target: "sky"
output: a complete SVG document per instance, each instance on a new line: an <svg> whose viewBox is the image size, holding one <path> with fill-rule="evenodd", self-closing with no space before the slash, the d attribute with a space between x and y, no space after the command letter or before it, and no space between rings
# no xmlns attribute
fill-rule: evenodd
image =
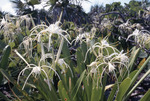
<svg viewBox="0 0 150 101"><path fill-rule="evenodd" d="M110 4L114 2L119 2L120 1L122 5L125 3L129 3L130 0L88 0L91 2L84 1L82 4L82 6L85 12L89 12L90 11L90 7L93 5L100 4L98 5L104 4L102 5L109 4ZM11 0L0 0L0 10L3 11L8 12L12 14L15 14L15 9L13 8L13 4L9 1ZM37 8L39 8L42 6L39 7L38 5Z"/></svg>

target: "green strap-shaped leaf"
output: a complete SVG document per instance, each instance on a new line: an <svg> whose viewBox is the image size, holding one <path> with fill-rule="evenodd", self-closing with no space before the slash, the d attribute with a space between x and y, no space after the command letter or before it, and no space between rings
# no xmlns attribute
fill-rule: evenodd
<svg viewBox="0 0 150 101"><path fill-rule="evenodd" d="M79 87L80 87L82 82L85 77L86 70L84 70L80 76L80 78L78 79L76 84L73 90L73 97L74 95L73 99L75 99L76 96L78 91L79 91Z"/></svg>
<svg viewBox="0 0 150 101"><path fill-rule="evenodd" d="M96 87L92 88L92 90L91 101L100 101L102 91L102 87Z"/></svg>
<svg viewBox="0 0 150 101"><path fill-rule="evenodd" d="M56 68L57 72L59 75L61 79L62 84L63 84L65 89L68 90L69 90L69 86L68 82L70 81L67 81L67 76L63 75L62 75L60 67L57 65L56 64Z"/></svg>
<svg viewBox="0 0 150 101"><path fill-rule="evenodd" d="M67 92L63 85L61 79L58 83L59 94L62 100L63 101L71 101L68 95L69 92Z"/></svg>
<svg viewBox="0 0 150 101"><path fill-rule="evenodd" d="M149 101L150 99L150 88L146 93L140 100L141 101Z"/></svg>
<svg viewBox="0 0 150 101"><path fill-rule="evenodd" d="M135 70L129 74L129 78L131 78L132 79L138 71L139 70Z"/></svg>
<svg viewBox="0 0 150 101"><path fill-rule="evenodd" d="M75 63L71 60L71 54L70 54L70 51L67 45L67 41L64 40L63 48L62 48L62 52L63 54L62 55L65 61L69 65L72 71L73 74L73 76L75 72L74 72ZM69 72L70 72L70 71ZM70 73L71 74L71 73ZM72 76L71 77L72 77Z"/></svg>
<svg viewBox="0 0 150 101"><path fill-rule="evenodd" d="M117 84L115 84L110 94L109 95L108 99L106 100L109 101L113 101L117 90Z"/></svg>
<svg viewBox="0 0 150 101"><path fill-rule="evenodd" d="M128 66L129 67L129 71L131 71L132 70L134 66L133 66L135 61L136 61L137 58L140 51L140 48L137 49L134 47L131 54L130 58L130 62Z"/></svg>
<svg viewBox="0 0 150 101"><path fill-rule="evenodd" d="M86 67L85 68L84 57L82 53L82 49L78 48L77 51L76 55L77 53L77 68L76 68L80 75L83 71L84 71Z"/></svg>
<svg viewBox="0 0 150 101"><path fill-rule="evenodd" d="M66 61L67 63L68 61L68 65L71 57L70 52L70 50L68 48L67 43L68 42L64 40L64 43L62 49L62 53L64 54L62 54Z"/></svg>
<svg viewBox="0 0 150 101"><path fill-rule="evenodd" d="M82 42L81 47L83 57L85 57L86 51L87 53L87 46L85 42Z"/></svg>
<svg viewBox="0 0 150 101"><path fill-rule="evenodd" d="M57 93L54 86L51 84L51 83L50 81L51 89L49 89L48 84L45 82L43 77L41 75L36 82L33 84L37 84L35 85L39 92L39 94L40 92L42 96L45 100L46 101L58 101L58 98Z"/></svg>
<svg viewBox="0 0 150 101"><path fill-rule="evenodd" d="M109 101L113 101L117 90L117 84L115 84L110 94L109 95L108 99L106 100ZM131 72L129 76L129 78L131 78L132 79L137 72L139 70L134 70L136 71ZM135 82L135 81L134 80L134 82Z"/></svg>
<svg viewBox="0 0 150 101"><path fill-rule="evenodd" d="M130 86L131 82L131 79L129 78L127 78L120 84L119 91L117 94L116 99L118 101L122 101L122 98L125 96L126 92Z"/></svg>
<svg viewBox="0 0 150 101"><path fill-rule="evenodd" d="M83 83L84 87L87 97L88 101L92 100L91 99L91 95L92 91L91 93L92 89L92 81L91 77L87 77L89 78L83 80ZM88 80L88 81L87 82L87 80Z"/></svg>
<svg viewBox="0 0 150 101"><path fill-rule="evenodd" d="M105 88L107 80L107 74L105 72L102 82L103 87L102 85L102 87L101 100L102 101L104 101L105 97L104 92L105 94Z"/></svg>
<svg viewBox="0 0 150 101"><path fill-rule="evenodd" d="M4 48L3 53L3 55L1 60L0 63L0 68L6 69L6 68L8 64L8 60L11 50L10 46L8 45Z"/></svg>
<svg viewBox="0 0 150 101"><path fill-rule="evenodd" d="M87 51L87 47L85 43L84 42L80 45L82 46L78 48L76 53L77 57L77 70L78 70L80 74L86 69L84 61L85 59L85 55ZM88 58L85 60L88 61Z"/></svg>

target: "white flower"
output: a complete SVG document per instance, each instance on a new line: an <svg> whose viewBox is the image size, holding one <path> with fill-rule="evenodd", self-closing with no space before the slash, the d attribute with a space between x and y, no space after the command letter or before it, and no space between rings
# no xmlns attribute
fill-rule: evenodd
<svg viewBox="0 0 150 101"><path fill-rule="evenodd" d="M118 68L125 67L128 71L128 67L129 59L126 55L126 53L123 53L123 49L120 53L119 51L114 53L113 53L106 57L105 58L105 59L109 59L109 62L115 64L120 64L118 66L120 67Z"/></svg>
<svg viewBox="0 0 150 101"><path fill-rule="evenodd" d="M103 57L103 55L104 49L109 57L110 54L108 50L108 48L110 48L114 51L112 52L118 52L118 50L114 47L109 45L109 44L106 39L108 37L105 37L105 38L100 41L102 42L98 42L91 46L87 51L85 55L85 58L84 63L86 61L87 55L89 51L93 52L94 55L98 58L99 56L99 58Z"/></svg>
<svg viewBox="0 0 150 101"><path fill-rule="evenodd" d="M137 29L135 29L133 33L129 35L127 39L125 40L128 41L128 40L131 36L135 36L135 41L137 41L137 38L140 33L138 32L141 32Z"/></svg>
<svg viewBox="0 0 150 101"><path fill-rule="evenodd" d="M26 53L24 55L28 54L28 55L32 56L32 48L33 50L32 42L32 38L28 37L24 37L23 40L23 41L19 46L20 48L23 43L24 48Z"/></svg>
<svg viewBox="0 0 150 101"><path fill-rule="evenodd" d="M97 72L96 68L91 68L90 73L95 73L93 74L97 73Z"/></svg>
<svg viewBox="0 0 150 101"><path fill-rule="evenodd" d="M48 52L50 49L51 45L51 41L52 39L51 38L53 34L57 34L59 38L61 36L62 37L70 44L71 44L67 38L67 37L71 37L70 36L67 32L67 31L61 29L60 25L59 27L60 22L58 21L54 24L49 25L51 26L43 25L39 25L35 27L31 30L31 32L30 36L34 36L32 35L36 36L35 39L36 41L36 38L38 42L41 42L41 37L44 36L48 37L49 41L48 42ZM44 30L41 30L38 34L37 29L41 27L42 29ZM64 32L66 35L63 35Z"/></svg>
<svg viewBox="0 0 150 101"><path fill-rule="evenodd" d="M78 42L82 43L83 41L88 43L90 40L90 33L86 32L87 33L80 34L71 42L72 44L75 40L75 46L77 43Z"/></svg>
<svg viewBox="0 0 150 101"><path fill-rule="evenodd" d="M93 27L90 32L86 32L82 33L81 32L79 28L79 34L71 43L75 42L75 46L77 43L78 42L83 43L81 42L86 42L87 45L90 45L90 43L94 37L96 30L96 29L97 28ZM82 30L83 30L83 29L82 28Z"/></svg>
<svg viewBox="0 0 150 101"><path fill-rule="evenodd" d="M138 38L137 42L139 45L139 46L143 48L144 47L150 43L150 32L146 30L142 30L141 29L140 34Z"/></svg>
<svg viewBox="0 0 150 101"><path fill-rule="evenodd" d="M109 72L110 72L114 71L115 67L109 62L108 63L108 68Z"/></svg>
<svg viewBox="0 0 150 101"><path fill-rule="evenodd" d="M62 68L62 73L66 72L65 71L65 68L69 68L73 78L73 73L70 67L64 60L65 59L58 59L58 62L57 62L60 66L61 70Z"/></svg>
<svg viewBox="0 0 150 101"><path fill-rule="evenodd" d="M108 42L104 39L102 39L101 44L103 46L108 46L106 47L110 46Z"/></svg>
<svg viewBox="0 0 150 101"><path fill-rule="evenodd" d="M4 40L10 41L14 41L15 37L14 36L19 33L17 32L20 30L16 29L16 25L14 24L15 22L14 23L15 18L9 16L11 15L7 14L6 14L4 18L1 20L0 25L0 30L4 36Z"/></svg>
<svg viewBox="0 0 150 101"><path fill-rule="evenodd" d="M139 46L143 48L144 46L144 49L146 45L147 46L150 42L150 32L146 30L142 30L140 31L136 29L132 34L128 36L127 41L131 36L135 36L134 40Z"/></svg>
<svg viewBox="0 0 150 101"><path fill-rule="evenodd" d="M19 81L21 74L23 75L26 69L27 70L31 70L30 74L28 75L26 79L22 88L22 90L23 90L28 80L31 75L35 75L34 76L36 79L37 75L41 75L41 71L42 72L44 73L46 77L48 82L47 81L50 91L51 89L51 87L50 83L49 78L45 70L44 69L44 68L48 68L55 72L55 73L59 78L60 80L60 78L58 74L52 67L46 65L42 65L41 67L40 62L38 66L34 64L30 64L22 57L20 53L17 52L19 51L15 50L15 53L28 65L19 73L17 82L19 85Z"/></svg>
<svg viewBox="0 0 150 101"><path fill-rule="evenodd" d="M31 17L30 19L29 15L23 15L21 16L17 19L16 26L18 25L18 27L23 23L25 22L26 28L26 29L29 28L31 21ZM18 23L18 24L17 25L17 23Z"/></svg>
<svg viewBox="0 0 150 101"><path fill-rule="evenodd" d="M121 63L125 63L125 64L129 62L129 59L126 55L126 53L123 53L123 50L118 54L117 55L115 58L117 59L121 59L120 60Z"/></svg>
<svg viewBox="0 0 150 101"><path fill-rule="evenodd" d="M65 32L65 31L61 29L59 25L61 23L59 22L54 23L56 24L52 24L47 28L47 32L48 31L51 33L55 33L59 34L63 32Z"/></svg>
<svg viewBox="0 0 150 101"><path fill-rule="evenodd" d="M1 23L1 27L7 23L8 22L4 19L6 18L4 18L2 19L0 25Z"/></svg>
<svg viewBox="0 0 150 101"><path fill-rule="evenodd" d="M86 66L90 67L96 67L98 63L98 62L95 61L93 62L89 65Z"/></svg>
<svg viewBox="0 0 150 101"><path fill-rule="evenodd" d="M97 73L97 69L96 68L98 64L98 62L94 61L89 65L86 66L89 67L90 67L90 73Z"/></svg>

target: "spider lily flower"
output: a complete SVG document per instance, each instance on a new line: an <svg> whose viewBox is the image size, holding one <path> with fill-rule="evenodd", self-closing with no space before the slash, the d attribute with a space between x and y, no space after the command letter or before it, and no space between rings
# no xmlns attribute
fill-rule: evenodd
<svg viewBox="0 0 150 101"><path fill-rule="evenodd" d="M96 57L95 61L94 61L90 64L86 66L91 68L87 68L89 69L89 74L87 75L94 74L98 75L98 73L101 67L101 69L102 69L100 77L100 80L102 80L102 77L105 72L107 74L112 73L115 77L117 81L116 71L117 71L121 74L123 73L123 69L124 67L127 71L129 75L128 67L129 59L126 55L126 53L123 53L123 51L120 52L119 50L109 44L105 38L103 39L99 42L95 43L92 47L90 47L86 53L84 62L85 62L87 55L87 54L90 50ZM110 52L107 50L108 48L114 50ZM106 50L105 53L104 52L103 54L104 50Z"/></svg>
<svg viewBox="0 0 150 101"><path fill-rule="evenodd" d="M141 32L137 29L135 29L133 33L129 35L127 39L125 40L128 41L131 36L135 36L135 39L134 37L135 41L136 42L137 42L137 38L140 33L138 32Z"/></svg>
<svg viewBox="0 0 150 101"><path fill-rule="evenodd" d="M136 29L133 33L134 34L129 35L127 39L128 40L131 36L135 36L135 37L134 41L141 47L143 48L144 47L148 44L149 44L150 40L150 32L146 30L142 30L140 31Z"/></svg>
<svg viewBox="0 0 150 101"><path fill-rule="evenodd" d="M103 80L102 79L102 77L105 71L108 75L108 73L113 73L111 72L115 73L114 69L115 71L115 66L114 66L112 62L111 64L108 60L108 62L104 61L101 61L97 60L93 62L89 65L86 66L91 67L87 69L89 69L89 74L87 75L94 74L95 76L95 74L99 75L99 68L102 68L102 74L101 72L100 78L97 79ZM93 75L91 75L91 76L92 76Z"/></svg>
<svg viewBox="0 0 150 101"><path fill-rule="evenodd" d="M139 46L143 48L144 46L144 49L146 45L147 46L150 42L150 32L146 30L142 30L141 29L140 34L138 38L137 42L139 45Z"/></svg>
<svg viewBox="0 0 150 101"><path fill-rule="evenodd" d="M21 31L19 30L18 29L15 24L15 20L17 20L13 17L10 17L10 15L6 14L4 18L1 20L0 27L2 34L3 32L4 38L4 39L10 41L14 41L15 37L15 35L19 33Z"/></svg>
<svg viewBox="0 0 150 101"><path fill-rule="evenodd" d="M100 62L98 61L96 62L99 62L96 68L97 70L100 66L101 67L103 68L103 72L106 71L107 72L108 70L108 73L113 73L111 72L115 73L115 71L113 70L117 69L117 66L120 74L122 69L124 66L127 70L128 72L128 68L127 65L129 64L125 64L122 62L114 59L116 58L112 57L112 59L106 61L105 56L102 62L101 60Z"/></svg>
<svg viewBox="0 0 150 101"><path fill-rule="evenodd" d="M2 22L1 20L1 24L0 28L1 26L1 31L3 34L5 39L13 40L14 38L15 33L14 30L15 26L10 22L6 22L8 21L3 18Z"/></svg>
<svg viewBox="0 0 150 101"><path fill-rule="evenodd" d="M113 70L115 69L114 65L112 65L109 61L108 64L108 68L109 72L115 71Z"/></svg>
<svg viewBox="0 0 150 101"><path fill-rule="evenodd" d="M65 59L59 59L57 63L59 64L61 69L62 69L62 72L60 73L64 73L65 72L65 68L69 68L73 78L73 73L70 67L64 60Z"/></svg>
<svg viewBox="0 0 150 101"><path fill-rule="evenodd" d="M120 74L120 75L124 76L122 74L124 71L122 71L125 67L129 75L128 66L128 60L129 60L125 53L122 52L124 51L119 52L119 50L116 50L115 52L109 55L103 55L99 60L99 57L96 57L96 60L94 61L89 65L86 66L91 68L87 68L89 69L89 73L88 75L92 74L91 76L93 77L93 73L95 75L99 75L100 69L101 68L102 70L100 75L99 78L96 78L97 81L100 81L98 80L102 81L103 74L105 73L109 75L109 73L113 74L113 75L116 79L117 84L118 82L116 71L118 71ZM106 45L108 45L107 43Z"/></svg>
<svg viewBox="0 0 150 101"><path fill-rule="evenodd" d="M67 38L68 36L70 39L70 36L67 32L67 31L61 29L60 25L59 27L60 22L58 21L54 24L49 25L51 26L43 25L39 25L35 27L31 30L31 32L30 36L35 35L37 36L34 38L38 40L38 42L41 42L41 39L42 35L46 35L48 38L49 39L48 44L48 50L49 50L51 45L51 41L52 39L51 38L53 34L57 34L60 38L60 36L64 38L69 44L71 44ZM37 33L37 30L35 30L39 27L43 28L41 27L45 28L38 33L38 34L34 34L35 31ZM63 33L66 33L66 35L63 35Z"/></svg>
<svg viewBox="0 0 150 101"><path fill-rule="evenodd" d="M102 49L106 49L107 52L107 47L108 48L110 48L114 51L113 52L119 51L117 49L109 44L107 40L108 38L108 36L106 36L106 37L102 39L100 43L102 47ZM110 54L109 53L109 52L106 53Z"/></svg>
<svg viewBox="0 0 150 101"><path fill-rule="evenodd" d="M77 43L78 42L82 43L83 41L86 42L87 45L90 45L91 40L93 39L96 31L97 30L93 27L90 32L85 32L81 34L81 32L73 41L72 39L71 45L74 41L76 46Z"/></svg>
<svg viewBox="0 0 150 101"><path fill-rule="evenodd" d="M74 41L76 46L77 42L81 41L80 42L82 43L83 38L85 38L85 34L80 34L75 38L77 39L74 39L71 43L71 45Z"/></svg>
<svg viewBox="0 0 150 101"><path fill-rule="evenodd" d="M101 44L103 46L109 46L109 43L104 39L102 39Z"/></svg>
<svg viewBox="0 0 150 101"><path fill-rule="evenodd" d="M22 57L20 53L19 54L17 50L15 50L15 53L28 65L19 73L17 82L19 85L19 82L21 74L24 75L24 72L27 70L31 70L31 71L27 77L22 88L22 90L23 90L30 76L33 75L36 79L37 75L41 75L41 71L42 72L44 73L46 77L48 82L47 81L49 89L51 90L51 87L48 75L44 69L44 68L48 68L53 71L56 72L54 73L58 76L59 80L60 78L58 74L52 67L46 65L42 65L41 67L40 62L38 66L34 64L30 64Z"/></svg>
<svg viewBox="0 0 150 101"><path fill-rule="evenodd" d="M111 60L112 61L117 60L124 64L128 64L129 60L129 59L126 55L126 53L123 53L123 49L121 52L117 51L120 53L115 52L104 58Z"/></svg>
<svg viewBox="0 0 150 101"><path fill-rule="evenodd" d="M3 18L0 23L0 25L1 23L0 28L4 25L7 24L7 20L6 22L5 18Z"/></svg>
<svg viewBox="0 0 150 101"><path fill-rule="evenodd" d="M123 53L123 49L119 54L117 54L115 58L118 59L120 59L120 62L123 63L127 64L129 61L129 59L126 55L126 53Z"/></svg>
<svg viewBox="0 0 150 101"><path fill-rule="evenodd" d="M93 62L89 65L86 66L90 67L96 67L98 63L98 62L95 61Z"/></svg>
<svg viewBox="0 0 150 101"><path fill-rule="evenodd" d="M115 55L109 55L113 57L109 57L109 63L116 65L117 65L118 69L121 75L123 73L121 73L123 68L127 68L126 69L129 75L128 67L129 59L125 54L127 54L122 52L124 51L119 52L121 53L112 53ZM111 66L111 65L110 64L110 66Z"/></svg>
<svg viewBox="0 0 150 101"><path fill-rule="evenodd" d="M31 20L31 18L27 15L23 15L18 18L16 18L16 25L17 29L20 29L21 24L24 24L26 27L26 29L29 28Z"/></svg>
<svg viewBox="0 0 150 101"><path fill-rule="evenodd" d="M117 52L118 50L114 47L109 45L109 44L106 40L105 38L100 41L102 42L98 42L91 46L87 51L85 55L85 58L84 63L86 61L87 55L89 51L93 52L96 57L98 58L99 56L99 58L103 57L103 51L106 50L108 57L110 53L109 54L108 48L110 48L114 51L112 52Z"/></svg>
<svg viewBox="0 0 150 101"><path fill-rule="evenodd" d="M124 67L127 69L128 72L128 68L129 58L125 55L126 54L122 52L124 51L122 51L118 53L116 52L113 53L108 56L104 56L100 58L102 59L95 58L97 59L89 65L86 66L91 67L93 67L97 69L98 68L102 66L104 69L104 70L108 70L109 72L113 72L111 71L115 70L116 65L119 69L120 69ZM119 71L120 73L122 72L120 71Z"/></svg>
<svg viewBox="0 0 150 101"><path fill-rule="evenodd" d="M96 68L98 64L99 63L95 61L93 62L89 65L86 66L91 68L90 73L96 73L97 72Z"/></svg>
<svg viewBox="0 0 150 101"><path fill-rule="evenodd" d="M28 54L29 55L32 57L32 48L33 50L32 42L32 38L28 37L24 37L23 40L23 41L24 42L20 43L19 47L21 47L21 45L23 45L26 52L24 55Z"/></svg>
<svg viewBox="0 0 150 101"><path fill-rule="evenodd" d="M109 62L104 61L103 62L99 62L99 63L96 67L95 69L97 70L98 68L102 66L103 68L103 72L108 70L108 71L110 74L113 70L114 72L115 66L114 67L113 62L107 61Z"/></svg>
<svg viewBox="0 0 150 101"><path fill-rule="evenodd" d="M120 23L119 28L123 29L130 26L131 25L129 21L129 18L126 22L126 23L121 24Z"/></svg>

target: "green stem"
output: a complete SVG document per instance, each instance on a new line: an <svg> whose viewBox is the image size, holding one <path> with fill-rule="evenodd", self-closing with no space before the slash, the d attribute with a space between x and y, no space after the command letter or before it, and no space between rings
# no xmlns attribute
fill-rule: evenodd
<svg viewBox="0 0 150 101"><path fill-rule="evenodd" d="M55 62L56 64L60 56L64 42L64 38L62 37L58 51L57 56Z"/></svg>

